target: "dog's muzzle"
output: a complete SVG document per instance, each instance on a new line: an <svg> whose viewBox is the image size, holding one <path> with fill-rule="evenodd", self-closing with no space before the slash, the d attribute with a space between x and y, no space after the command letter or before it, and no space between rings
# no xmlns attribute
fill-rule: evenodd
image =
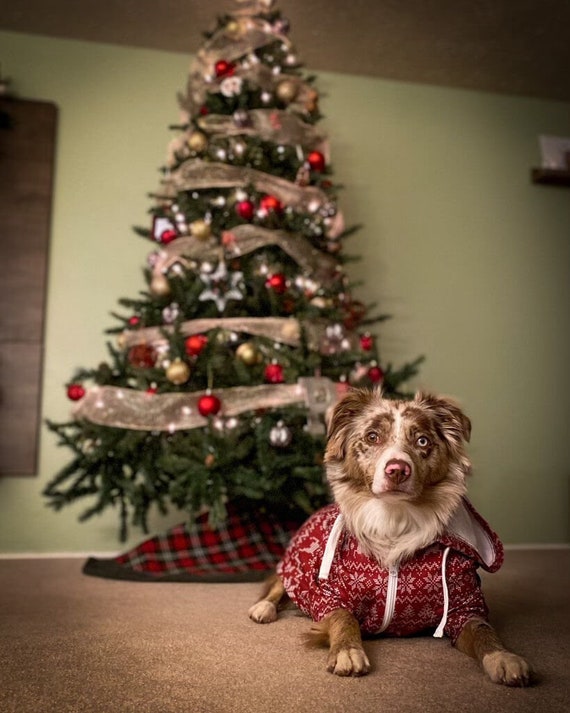
<svg viewBox="0 0 570 713"><path fill-rule="evenodd" d="M372 488L372 492L377 495L384 493L395 492L409 492L413 473L412 463L407 459L404 459L402 453L391 453L386 461L386 459L381 460L377 465Z"/></svg>
<svg viewBox="0 0 570 713"><path fill-rule="evenodd" d="M395 485L399 485L408 479L411 475L411 466L405 461L397 459L391 459L386 465L384 469L384 475L389 481Z"/></svg>

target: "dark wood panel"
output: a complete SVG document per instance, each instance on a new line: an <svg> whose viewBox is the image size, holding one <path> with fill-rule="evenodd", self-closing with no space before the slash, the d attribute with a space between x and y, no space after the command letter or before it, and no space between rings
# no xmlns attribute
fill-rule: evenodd
<svg viewBox="0 0 570 713"><path fill-rule="evenodd" d="M0 258L2 269L0 284L1 309L0 314L0 474L34 474L37 469L37 445L39 428L44 319L56 137L57 109L53 103L0 98L0 234Z"/></svg>
<svg viewBox="0 0 570 713"><path fill-rule="evenodd" d="M35 474L37 469L37 449L40 419L40 402L42 347L37 344L11 343L0 343L0 475L24 475Z"/></svg>

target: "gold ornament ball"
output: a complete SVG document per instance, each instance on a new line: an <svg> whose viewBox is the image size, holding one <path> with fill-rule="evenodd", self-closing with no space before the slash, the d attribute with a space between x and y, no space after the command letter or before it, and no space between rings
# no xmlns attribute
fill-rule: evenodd
<svg viewBox="0 0 570 713"><path fill-rule="evenodd" d="M237 37L240 32L240 26L238 22L234 20L230 20L225 26L224 30L227 36L232 37Z"/></svg>
<svg viewBox="0 0 570 713"><path fill-rule="evenodd" d="M293 101L297 95L298 91L298 87L297 83L291 80L286 80L280 81L276 88L276 95L281 101L289 103Z"/></svg>
<svg viewBox="0 0 570 713"><path fill-rule="evenodd" d="M194 220L190 225L191 234L199 240L205 241L210 237L211 233L211 228L209 223L202 219Z"/></svg>
<svg viewBox="0 0 570 713"><path fill-rule="evenodd" d="M187 382L190 376L190 368L186 363L179 358L176 358L168 367L166 370L166 378L172 383L176 385L181 385Z"/></svg>
<svg viewBox="0 0 570 713"><path fill-rule="evenodd" d="M245 365L251 366L259 362L261 355L253 343L249 342L245 342L237 348L236 353L237 358L241 360Z"/></svg>
<svg viewBox="0 0 570 713"><path fill-rule="evenodd" d="M198 153L203 152L207 148L208 144L208 138L203 132L199 131L193 131L188 138L187 142L190 149Z"/></svg>
<svg viewBox="0 0 570 713"><path fill-rule="evenodd" d="M221 329L216 336L216 342L219 344L224 345L228 344L237 340L237 335L230 330L225 329Z"/></svg>
<svg viewBox="0 0 570 713"><path fill-rule="evenodd" d="M167 296L170 292L170 285L168 280L163 274L153 275L150 285L150 289L153 295L158 296Z"/></svg>

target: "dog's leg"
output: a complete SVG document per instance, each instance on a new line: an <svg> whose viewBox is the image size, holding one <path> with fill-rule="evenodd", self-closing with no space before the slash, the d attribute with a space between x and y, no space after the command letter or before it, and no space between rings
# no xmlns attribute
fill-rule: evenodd
<svg viewBox="0 0 570 713"><path fill-rule="evenodd" d="M258 623L269 623L276 620L278 610L288 599L282 581L278 575L274 574L265 581L262 595L258 601L249 609L248 614L251 619Z"/></svg>
<svg viewBox="0 0 570 713"><path fill-rule="evenodd" d="M480 662L484 670L493 682L513 686L525 686L529 684L531 672L529 664L521 657L506 650L492 626L481 619L473 619L466 624L456 642L456 648Z"/></svg>
<svg viewBox="0 0 570 713"><path fill-rule="evenodd" d="M358 676L365 675L370 670L370 664L363 647L359 624L351 613L343 609L337 609L324 618L321 622L313 624L307 636L307 644L312 645L329 645L329 651L327 662L327 670L341 676Z"/></svg>

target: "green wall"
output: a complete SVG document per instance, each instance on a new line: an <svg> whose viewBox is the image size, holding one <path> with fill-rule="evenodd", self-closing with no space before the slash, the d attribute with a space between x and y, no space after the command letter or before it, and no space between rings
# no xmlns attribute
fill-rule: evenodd
<svg viewBox="0 0 570 713"><path fill-rule="evenodd" d="M347 247L364 258L350 268L353 278L364 280L358 294L394 317L379 329L384 358L397 364L423 353L428 358L415 385L457 396L475 424L470 452L475 463L470 496L507 543L568 543L569 469L567 456L570 355L568 332L570 244L570 189L534 186L529 182L529 168L539 163L538 134L570 135L570 104L322 73L319 84L332 146L336 178L346 186L340 201L348 222L365 224ZM21 97L55 101L60 113L50 265L43 403L43 414L55 420L67 420L70 408L63 386L77 366L93 366L106 356L104 330L114 323L109 314L121 296L133 296L144 286L141 273L149 246L131 232L131 225L147 225L148 193L156 188L170 135L167 126L179 120L175 92L184 88L190 56L0 32L0 57L4 74L12 77ZM67 451L56 448L52 435L43 430L38 476L0 478L0 552L114 552L140 541L145 536L137 530L125 546L118 543L116 512L78 524L79 505L54 514L41 497L42 487L67 460ZM184 518L177 512L151 523L157 531Z"/></svg>

